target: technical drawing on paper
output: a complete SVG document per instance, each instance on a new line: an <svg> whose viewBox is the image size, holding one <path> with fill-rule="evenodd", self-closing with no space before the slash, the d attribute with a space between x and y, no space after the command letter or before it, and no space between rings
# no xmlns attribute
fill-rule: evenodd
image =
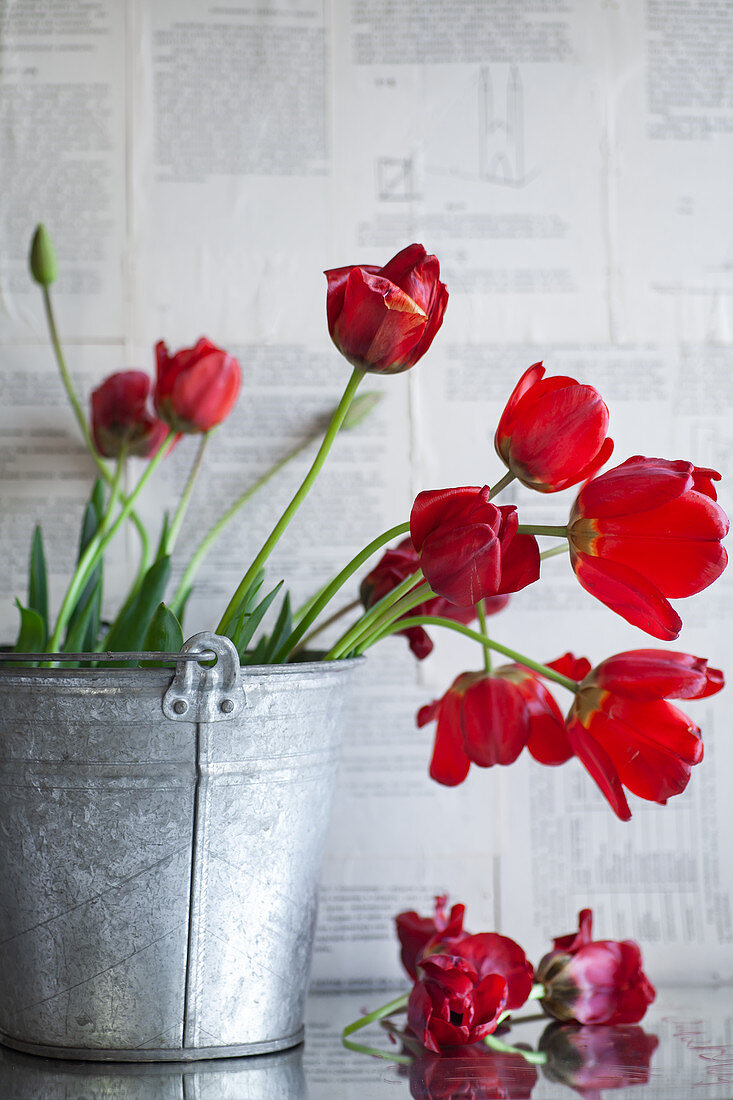
<svg viewBox="0 0 733 1100"><path fill-rule="evenodd" d="M495 80L489 66L482 66L479 73L478 87L479 153L479 176L487 181L506 186L523 187L537 175L537 170L528 173L526 167L524 91L518 67L512 64L507 75L504 110L502 112L495 88Z"/></svg>
<svg viewBox="0 0 733 1100"><path fill-rule="evenodd" d="M412 157L401 158L389 157L379 157L376 162L377 184L377 193L379 201L390 202L406 202L413 201L419 197L416 190L414 163Z"/></svg>

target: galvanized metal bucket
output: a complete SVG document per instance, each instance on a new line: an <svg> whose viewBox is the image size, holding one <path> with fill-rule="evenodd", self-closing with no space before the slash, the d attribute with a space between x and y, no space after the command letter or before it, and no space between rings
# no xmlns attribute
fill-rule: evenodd
<svg viewBox="0 0 733 1100"><path fill-rule="evenodd" d="M243 1055L280 1050L300 1043L316 916L317 888L341 738L343 703L356 660L242 668L228 639L202 633L184 645L174 676L163 668L0 670L0 1041L22 1051L64 1058L124 1061L167 1061ZM213 651L218 659L212 668L197 659Z"/></svg>

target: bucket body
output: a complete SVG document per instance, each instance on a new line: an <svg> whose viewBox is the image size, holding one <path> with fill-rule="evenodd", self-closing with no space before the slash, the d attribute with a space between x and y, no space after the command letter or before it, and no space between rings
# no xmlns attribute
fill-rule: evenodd
<svg viewBox="0 0 733 1100"><path fill-rule="evenodd" d="M183 1060L276 1051L297 1044L301 1037L317 907L317 889L340 745L345 691L358 661L243 667L241 683L228 683L218 717L212 710L211 674L196 663L193 690L205 702L171 718L172 671L161 669L0 670L0 1041L22 1051L76 1059L131 1061Z"/></svg>

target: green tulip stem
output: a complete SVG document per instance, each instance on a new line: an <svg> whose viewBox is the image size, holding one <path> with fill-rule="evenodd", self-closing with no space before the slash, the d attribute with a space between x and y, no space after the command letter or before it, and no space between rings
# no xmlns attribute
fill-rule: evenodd
<svg viewBox="0 0 733 1100"><path fill-rule="evenodd" d="M566 542L544 551L540 554L540 559L543 560L562 554L567 554L570 545Z"/></svg>
<svg viewBox="0 0 733 1100"><path fill-rule="evenodd" d="M489 499L492 499L500 493L515 479L515 476L509 469L500 480L495 485L490 492Z"/></svg>
<svg viewBox="0 0 733 1100"><path fill-rule="evenodd" d="M62 382L84 440L87 449L100 474L108 485L112 485L113 477L104 460L97 451L90 434L86 418L76 394L70 374L67 367L56 324L49 290L47 286L42 286L42 292L46 318L51 342ZM138 533L141 545L141 558L138 570L138 579L140 579L148 567L150 552L149 536L143 522L134 510L128 514Z"/></svg>
<svg viewBox="0 0 733 1100"><path fill-rule="evenodd" d="M365 547L329 582L320 590L300 618L297 625L273 658L273 663L282 663L296 647L308 629L347 580L381 547L409 531L409 523L403 523L387 530L373 540ZM332 617L318 628L318 633L333 621ZM349 609L356 605L350 604ZM338 612L339 616L344 612Z"/></svg>
<svg viewBox="0 0 733 1100"><path fill-rule="evenodd" d="M409 616L382 630L378 636L370 638L369 646L394 632L416 626L438 626L453 630L504 656L517 663L538 673L544 677L561 685L574 694L578 693L578 683L551 668L536 661L475 631L464 625L439 616L420 615Z"/></svg>
<svg viewBox="0 0 733 1100"><path fill-rule="evenodd" d="M59 650L64 629L82 591L98 561L124 521L128 518L134 503L145 485L171 449L175 436L173 432L169 430L161 445L146 467L134 490L122 502L122 506L116 520L108 528L103 519L102 528L96 537L92 539L81 557L62 602L54 631L48 642L46 652L55 652Z"/></svg>
<svg viewBox="0 0 733 1100"><path fill-rule="evenodd" d="M217 633L225 634L254 578L264 566L267 560L313 485L322 467L345 418L364 374L359 368L354 368L315 458L303 481L247 571L234 595L230 601L217 628Z"/></svg>
<svg viewBox="0 0 733 1100"><path fill-rule="evenodd" d="M212 432L207 430L202 436L175 514L168 530L165 548L165 553L171 555L178 538L190 501L198 474L202 464L207 444Z"/></svg>
<svg viewBox="0 0 733 1100"><path fill-rule="evenodd" d="M481 633L484 638L488 639L487 619L483 600L479 600L476 606L476 610ZM490 676L492 669L491 649L485 645L483 648L484 669Z"/></svg>
<svg viewBox="0 0 733 1100"><path fill-rule="evenodd" d="M337 641L326 656L326 660L340 658L356 649L369 638L374 630L380 629L392 621L393 609L417 587L421 592L423 587L419 583L422 579L422 571L418 569L388 593L363 615ZM426 597L422 596L417 602L421 602ZM417 606L414 602L411 606Z"/></svg>
<svg viewBox="0 0 733 1100"><path fill-rule="evenodd" d="M98 533L98 538L102 538L111 525L114 512L120 497L120 488L125 467L126 449L123 444L118 455L113 478L110 488L110 493L104 513L99 524Z"/></svg>
<svg viewBox="0 0 733 1100"><path fill-rule="evenodd" d="M522 1056L529 1064L539 1066L545 1065L547 1061L547 1053L528 1050L508 1044L497 1038L493 1034L485 1037L483 1041L486 1046L490 1049L500 1053L514 1054Z"/></svg>
<svg viewBox="0 0 733 1100"><path fill-rule="evenodd" d="M404 994L370 1013L347 1025L342 1032L342 1043L348 1049L382 1058L404 1065L412 1064L413 1059L408 1056L395 1054L359 1044L352 1041L348 1037L357 1031L394 1013L404 1010L407 1006L410 994Z"/></svg>
<svg viewBox="0 0 733 1100"><path fill-rule="evenodd" d="M357 598L336 611L309 633L305 635L299 643L293 647L291 651L293 655L306 650L311 641L343 617L361 606L361 600Z"/></svg>
<svg viewBox="0 0 733 1100"><path fill-rule="evenodd" d="M545 536L552 536L568 539L568 527L565 525L544 525L518 524L517 533Z"/></svg>
<svg viewBox="0 0 733 1100"><path fill-rule="evenodd" d="M546 990L544 984L540 982L535 982L532 987L527 999L528 1001L533 1000L542 1000L546 995Z"/></svg>

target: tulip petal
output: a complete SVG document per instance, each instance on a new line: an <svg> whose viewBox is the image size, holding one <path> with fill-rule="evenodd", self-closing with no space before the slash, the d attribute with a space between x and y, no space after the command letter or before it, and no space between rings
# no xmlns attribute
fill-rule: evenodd
<svg viewBox="0 0 733 1100"><path fill-rule="evenodd" d="M697 698L714 693L723 687L722 676L717 670L708 669L706 660L686 653L652 649L639 649L618 654L602 662L595 671L595 682L603 689L632 699Z"/></svg>
<svg viewBox="0 0 733 1100"><path fill-rule="evenodd" d="M609 419L607 407L598 393L591 386L567 385L558 386L534 399L527 398L519 413L511 438L508 464L517 477L530 487L547 492L556 491L580 481L579 473L595 460L605 440Z"/></svg>
<svg viewBox="0 0 733 1100"><path fill-rule="evenodd" d="M489 505L489 487L464 486L439 490L428 490L420 492L415 499L410 516L410 534L415 550L419 553L426 538L438 525L446 524L465 523L467 516L473 513L477 500L486 505L483 522L489 522L498 535L501 515L494 505Z"/></svg>
<svg viewBox="0 0 733 1100"><path fill-rule="evenodd" d="M437 282L429 309L427 322L412 349L405 359L405 370L413 366L429 349L437 332L442 325L443 319L449 296L447 288L442 282Z"/></svg>
<svg viewBox="0 0 733 1100"><path fill-rule="evenodd" d="M514 425L517 411L525 394L533 388L545 373L545 369L541 361L529 367L521 376L508 400L497 427L495 438L495 445L498 455L504 459L504 442L508 444L510 435Z"/></svg>
<svg viewBox="0 0 733 1100"><path fill-rule="evenodd" d="M506 550L502 549L501 562L501 578L498 590L500 594L514 593L533 583L539 579L540 573L540 551L536 538L532 535L522 533L514 536Z"/></svg>
<svg viewBox="0 0 733 1100"><path fill-rule="evenodd" d="M457 527L438 531L428 537L422 547L421 562L423 573L434 592L460 607L475 605L482 597L497 594L501 577L501 559L499 542L489 526L482 524L476 524L470 527Z"/></svg>
<svg viewBox="0 0 733 1100"><path fill-rule="evenodd" d="M559 720L552 714L547 713L530 716L530 733L527 745L528 750L533 758L543 765L556 766L563 764L573 756L573 750L567 737L564 721L561 715Z"/></svg>
<svg viewBox="0 0 733 1100"><path fill-rule="evenodd" d="M571 553L571 561L577 577L583 588L631 624L662 640L673 640L677 638L683 622L656 586L639 573L621 563L596 559L584 553Z"/></svg>
<svg viewBox="0 0 733 1100"><path fill-rule="evenodd" d="M332 335L334 326L343 306L347 280L352 270L357 266L367 273L378 274L381 269L377 266L367 265L350 265L343 267L324 271L327 281L327 319L329 331Z"/></svg>
<svg viewBox="0 0 733 1100"><path fill-rule="evenodd" d="M464 751L459 719L460 697L457 693L448 692L441 702L438 714L438 720L432 757L429 770L430 777L441 784L448 786L456 786L463 782L468 774L471 762Z"/></svg>
<svg viewBox="0 0 733 1100"><path fill-rule="evenodd" d="M592 479L584 485L577 497L572 516L579 514L591 517L623 516L657 507L680 496L693 487L693 465L685 461L672 461L635 456L620 465Z"/></svg>
<svg viewBox="0 0 733 1100"><path fill-rule="evenodd" d="M361 268L353 268L347 278L342 309L333 327L332 338L341 352L355 365L367 370L382 371L389 373L403 369L402 360L415 343L426 321L425 314L410 297L392 283Z"/></svg>
<svg viewBox="0 0 733 1100"><path fill-rule="evenodd" d="M526 744L529 736L529 717L526 703L521 693L514 684L496 677L486 677L473 683L463 696L460 711L460 726L465 753L471 761L482 767L489 767L497 764L508 765L515 761Z"/></svg>
<svg viewBox="0 0 733 1100"><path fill-rule="evenodd" d="M439 262L435 256L428 256L422 244L411 244L395 255L378 273L381 277L392 282L408 295L427 315L440 275Z"/></svg>
<svg viewBox="0 0 733 1100"><path fill-rule="evenodd" d="M564 675L579 682L583 680L590 672L592 667L590 661L586 658L576 658L573 653L568 652L560 657L552 661L545 662L547 666Z"/></svg>
<svg viewBox="0 0 733 1100"><path fill-rule="evenodd" d="M630 821L631 813L618 774L607 752L589 734L579 721L571 720L567 726L568 738L574 752L596 783L618 817L623 821Z"/></svg>

